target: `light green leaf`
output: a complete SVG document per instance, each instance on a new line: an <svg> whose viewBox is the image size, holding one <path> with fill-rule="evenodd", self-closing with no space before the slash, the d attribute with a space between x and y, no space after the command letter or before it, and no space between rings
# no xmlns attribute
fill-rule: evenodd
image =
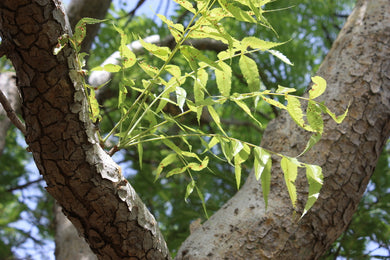
<svg viewBox="0 0 390 260"><path fill-rule="evenodd" d="M101 119L100 111L98 102L95 95L95 91L92 89L91 89L88 97L89 99L90 109L91 113L90 117L93 123L94 123Z"/></svg>
<svg viewBox="0 0 390 260"><path fill-rule="evenodd" d="M158 68L148 64L144 61L140 61L139 63L138 61L138 65L142 68L142 70L146 73L152 78L153 78L157 75L159 71Z"/></svg>
<svg viewBox="0 0 390 260"><path fill-rule="evenodd" d="M203 161L199 164L200 163L190 163L186 166L191 170L196 171L200 171L204 169L208 166L209 158L206 156Z"/></svg>
<svg viewBox="0 0 390 260"><path fill-rule="evenodd" d="M321 107L323 111L330 115L335 122L339 124L340 123L344 120L347 114L349 109L349 104L348 107L344 113L342 115L336 116L335 113L331 112L329 108L322 104L320 104Z"/></svg>
<svg viewBox="0 0 390 260"><path fill-rule="evenodd" d="M207 106L208 110L210 114L217 126L226 137L227 135L223 129L221 124L219 115L218 114L212 106Z"/></svg>
<svg viewBox="0 0 390 260"><path fill-rule="evenodd" d="M309 190L308 199L307 201L303 212L301 218L305 215L314 204L318 198L319 197L319 193L322 187L323 183L323 177L322 170L320 166L316 165L305 164L306 168L306 175L308 182L309 186Z"/></svg>
<svg viewBox="0 0 390 260"><path fill-rule="evenodd" d="M320 106L315 102L311 100L309 100L307 108L307 112L306 114L307 120L312 129L313 129L321 134L322 134L324 126L323 120L322 117L322 110Z"/></svg>
<svg viewBox="0 0 390 260"><path fill-rule="evenodd" d="M296 206L297 196L296 190L295 181L297 177L298 167L296 163L295 163L289 158L283 156L283 157L281 161L281 167L284 173L284 177L285 181L293 207L295 207Z"/></svg>
<svg viewBox="0 0 390 260"><path fill-rule="evenodd" d="M262 175L268 161L270 160L271 156L269 152L268 152L264 149L260 147L255 147L254 150L254 167L256 180L259 180Z"/></svg>
<svg viewBox="0 0 390 260"><path fill-rule="evenodd" d="M233 157L232 147L231 147L229 139L220 137L217 137L221 146L222 151L225 157L229 163L230 164L231 164L231 160Z"/></svg>
<svg viewBox="0 0 390 260"><path fill-rule="evenodd" d="M255 37L245 37L242 41L242 49L245 50L249 47L253 49L258 49L262 51L265 51L280 45L285 44L283 43L278 43L265 41Z"/></svg>
<svg viewBox="0 0 390 260"><path fill-rule="evenodd" d="M313 82L312 88L309 91L309 95L310 99L313 99L323 94L326 88L326 80L319 76L316 76L311 78Z"/></svg>
<svg viewBox="0 0 390 260"><path fill-rule="evenodd" d="M79 21L76 25L74 29L74 33L70 40L73 46L73 48L77 51L75 52L79 52L81 48L81 44L84 39L86 35L86 25L89 24L93 24L100 23L105 21L107 20L100 20L92 18L85 17L80 20Z"/></svg>
<svg viewBox="0 0 390 260"><path fill-rule="evenodd" d="M256 62L252 59L242 54L239 61L239 65L245 79L251 92L259 91L260 89L260 78L258 68Z"/></svg>
<svg viewBox="0 0 390 260"><path fill-rule="evenodd" d="M220 92L224 97L230 96L231 85L231 81L232 73L231 67L222 61L219 61L219 65L222 69L223 70L217 69L216 68L215 73L217 85Z"/></svg>
<svg viewBox="0 0 390 260"><path fill-rule="evenodd" d="M210 59L197 49L189 45L184 45L180 46L180 51L189 63L190 66L192 70L196 71L199 66L197 62L201 61L214 68L222 69L220 65L214 61Z"/></svg>
<svg viewBox="0 0 390 260"><path fill-rule="evenodd" d="M298 98L294 96L288 95L286 95L287 105L287 110L289 113L291 117L296 123L299 126L308 131L315 132L315 130L309 125L305 124L305 122L303 118L303 111L301 107L301 104Z"/></svg>
<svg viewBox="0 0 390 260"><path fill-rule="evenodd" d="M164 61L167 61L168 58L171 53L171 50L167 47L161 47L151 43L148 43L144 41L140 38L139 41L144 48L152 54L158 58L159 58Z"/></svg>
<svg viewBox="0 0 390 260"><path fill-rule="evenodd" d="M260 177L261 181L262 190L265 203L265 207L267 210L268 202L268 196L270 192L271 180L271 175L272 161L273 160L269 159L264 168Z"/></svg>
<svg viewBox="0 0 390 260"><path fill-rule="evenodd" d="M195 181L193 180L187 185L186 189L185 198L183 199L187 202L188 197L190 196L193 191L193 190L195 186Z"/></svg>
<svg viewBox="0 0 390 260"><path fill-rule="evenodd" d="M294 65L285 55L280 52L276 50L268 50L268 52L272 54L274 56L278 58L285 63L291 66L295 66Z"/></svg>
<svg viewBox="0 0 390 260"><path fill-rule="evenodd" d="M287 94L297 91L296 90L295 88L282 87L284 86L278 85L278 87L276 91L276 93Z"/></svg>
<svg viewBox="0 0 390 260"><path fill-rule="evenodd" d="M244 147L244 145L242 144L243 143L237 140L233 140L229 143L231 143L232 147L233 156L236 156Z"/></svg>
<svg viewBox="0 0 390 260"><path fill-rule="evenodd" d="M121 82L119 84L119 89L118 104L118 108L121 108L124 104L125 99L126 101L126 96L128 92L128 91L125 85Z"/></svg>
<svg viewBox="0 0 390 260"><path fill-rule="evenodd" d="M187 93L184 88L178 87L176 87L176 97L177 103L181 111L183 112L183 107L185 103L186 99Z"/></svg>
<svg viewBox="0 0 390 260"><path fill-rule="evenodd" d="M287 107L283 104L278 101L264 96L265 95L260 95L263 100L269 104L272 105L281 109L287 109Z"/></svg>
<svg viewBox="0 0 390 260"><path fill-rule="evenodd" d="M175 2L179 4L187 10L193 13L194 15L196 12L195 8L193 8L193 6L189 1L185 0L174 0Z"/></svg>
<svg viewBox="0 0 390 260"><path fill-rule="evenodd" d="M306 153L308 151L321 139L322 135L319 133L314 133L309 139L308 143L307 143L305 148L303 152L297 156L299 157Z"/></svg>
<svg viewBox="0 0 390 260"><path fill-rule="evenodd" d="M251 112L249 107L241 100L237 99L234 98L233 101L248 115L260 126L262 126L262 124L255 118Z"/></svg>
<svg viewBox="0 0 390 260"><path fill-rule="evenodd" d="M96 67L91 70L92 71L105 71L113 73L115 72L119 72L121 70L121 66L113 64L105 64L103 67L99 66Z"/></svg>
<svg viewBox="0 0 390 260"><path fill-rule="evenodd" d="M160 163L157 168L155 180L156 181L159 177L164 168L170 164L177 160L177 155L174 153L170 153L172 154L167 155Z"/></svg>
<svg viewBox="0 0 390 260"><path fill-rule="evenodd" d="M209 218L206 207L205 200L203 195L196 185L195 184L195 188L196 190L198 195L202 202L202 205L206 218Z"/></svg>
<svg viewBox="0 0 390 260"><path fill-rule="evenodd" d="M254 23L256 23L256 21L252 16L247 13L249 12L244 11L240 8L235 6L231 3L227 3L227 1L225 0L218 0L218 1L223 8L231 13L235 19L236 18L239 21Z"/></svg>
<svg viewBox="0 0 390 260"><path fill-rule="evenodd" d="M162 140L163 143L176 153L176 154L181 155L182 151L181 149L174 144L171 140L164 138ZM165 136L160 136L163 137Z"/></svg>
<svg viewBox="0 0 390 260"><path fill-rule="evenodd" d="M137 145L138 151L139 160L140 168L142 171L143 159L143 148L142 143L139 142Z"/></svg>
<svg viewBox="0 0 390 260"><path fill-rule="evenodd" d="M236 156L234 159L235 176L236 179L237 189L239 189L241 180L241 164L239 156Z"/></svg>
<svg viewBox="0 0 390 260"><path fill-rule="evenodd" d="M168 178L174 175L176 175L184 172L187 168L188 167L180 167L182 168L177 168L173 169L167 173L166 178Z"/></svg>

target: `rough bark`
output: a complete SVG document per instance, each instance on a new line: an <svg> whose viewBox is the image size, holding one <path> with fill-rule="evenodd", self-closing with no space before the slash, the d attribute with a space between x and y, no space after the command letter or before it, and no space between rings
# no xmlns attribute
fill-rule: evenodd
<svg viewBox="0 0 390 260"><path fill-rule="evenodd" d="M75 60L75 53L70 47L66 47L56 56L52 53L59 37L65 33L72 35L62 5L58 1L44 0L7 0L0 2L0 31L3 46L7 51L7 56L12 62L16 71L17 81L22 97L22 108L27 130L26 141L37 165L47 184L47 191L59 202L67 216L86 239L97 256L102 259L118 259L132 257L151 259L161 259L169 257L166 245L154 219L128 182L123 177L119 167L99 146L92 126L88 116L86 100Z"/></svg>
<svg viewBox="0 0 390 260"><path fill-rule="evenodd" d="M76 229L62 212L61 208L56 202L55 207L55 226L56 230L55 234L55 246L56 244L55 256L57 260L68 259L79 259L88 260L97 259L94 253L90 250L89 246L85 241L83 237L79 236ZM112 0L74 0L70 2L66 11L72 28L74 28L77 22L84 17L89 17L99 19L104 19ZM95 24L87 27L87 31L88 33L82 44L82 52L88 52L98 31L100 24Z"/></svg>
<svg viewBox="0 0 390 260"><path fill-rule="evenodd" d="M323 98L327 106L337 113L342 113L350 103L349 115L342 124L338 125L328 118L325 122L325 132L322 140L301 160L323 166L324 184L319 199L307 215L300 221L292 213L292 209L278 162L274 161L272 169L272 180L269 207L265 211L260 185L253 176L249 177L244 187L213 216L184 242L177 255L178 259L316 259L320 257L348 225L366 188L380 153L390 133L390 0L360 0L356 6L319 70L318 74L327 80L328 86ZM300 131L285 113L268 125L262 145L272 150L295 156L302 151L309 135ZM299 194L298 217L301 212L307 195L307 184L302 171L296 183Z"/></svg>

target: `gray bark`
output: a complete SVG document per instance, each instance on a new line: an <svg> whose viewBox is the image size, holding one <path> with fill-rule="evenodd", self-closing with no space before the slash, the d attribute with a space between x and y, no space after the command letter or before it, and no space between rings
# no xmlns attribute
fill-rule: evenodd
<svg viewBox="0 0 390 260"><path fill-rule="evenodd" d="M319 165L323 168L324 184L317 202L305 217L299 221L292 213L292 207L278 162L273 161L271 191L268 210L264 206L260 184L251 175L243 188L200 228L189 237L183 244L177 255L178 259L318 259L347 227L366 188L380 153L390 133L390 0L360 0L357 4L317 74L325 78L329 84L322 98L326 105L338 114L342 113L350 103L349 115L339 126L327 117L323 139L301 160L305 162ZM292 156L296 156L303 150L309 135L298 129L290 118L284 113L267 126L262 144L265 148ZM307 183L302 171L296 183L299 194L298 207L298 214L302 213L307 194Z"/></svg>

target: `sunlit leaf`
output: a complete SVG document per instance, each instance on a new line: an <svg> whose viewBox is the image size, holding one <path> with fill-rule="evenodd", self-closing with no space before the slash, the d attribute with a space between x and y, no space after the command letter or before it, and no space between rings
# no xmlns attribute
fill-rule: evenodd
<svg viewBox="0 0 390 260"><path fill-rule="evenodd" d="M195 181L193 180L187 185L186 189L185 198L183 199L187 202L188 197L190 196L193 191L193 190L195 186Z"/></svg>
<svg viewBox="0 0 390 260"><path fill-rule="evenodd" d="M313 82L313 84L310 90L309 91L309 95L310 99L313 99L323 94L326 88L326 80L319 76L316 76L311 78Z"/></svg>
<svg viewBox="0 0 390 260"><path fill-rule="evenodd" d="M220 92L223 96L228 96L230 95L231 85L232 81L231 83L232 72L231 67L225 63L221 61L218 63L222 70L218 69L215 70L215 74L218 88Z"/></svg>
<svg viewBox="0 0 390 260"><path fill-rule="evenodd" d="M282 160L281 161L281 167L283 171L284 175L285 182L289 193L290 198L292 202L293 207L295 207L297 199L297 196L295 183L296 177L297 179L298 166L294 161L289 158L283 156Z"/></svg>
<svg viewBox="0 0 390 260"><path fill-rule="evenodd" d="M240 68L251 92L259 91L260 89L260 78L258 68L256 62L252 59L244 55L240 56L239 64Z"/></svg>
<svg viewBox="0 0 390 260"><path fill-rule="evenodd" d="M156 181L159 177L164 168L170 164L177 160L177 155L174 153L170 153L172 154L167 155L160 163L157 168L156 173L156 175L155 179Z"/></svg>
<svg viewBox="0 0 390 260"><path fill-rule="evenodd" d="M320 166L316 165L305 164L306 168L306 176L308 181L309 187L309 192L307 201L303 212L301 218L305 215L314 204L318 198L319 197L319 193L322 187L323 183L323 177L322 170Z"/></svg>

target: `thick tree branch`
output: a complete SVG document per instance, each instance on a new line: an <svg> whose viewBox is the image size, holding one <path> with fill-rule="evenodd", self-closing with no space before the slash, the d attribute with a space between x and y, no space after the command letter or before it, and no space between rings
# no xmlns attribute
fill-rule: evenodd
<svg viewBox="0 0 390 260"><path fill-rule="evenodd" d="M0 34L3 40L13 46L13 51L7 54L15 68L23 100L23 115L27 127L26 141L30 148L38 168L47 184L47 190L61 205L65 213L79 231L86 239L98 257L118 259L132 257L151 259L162 259L169 258L168 250L155 220L130 185L124 178L119 167L100 147L88 115L87 103L83 90L81 75L77 74L78 68L74 51L68 45L56 56L52 54L59 37L65 33L70 34L70 28L66 20L64 11L60 3L54 0L40 1L27 0L23 1L0 1Z"/></svg>

